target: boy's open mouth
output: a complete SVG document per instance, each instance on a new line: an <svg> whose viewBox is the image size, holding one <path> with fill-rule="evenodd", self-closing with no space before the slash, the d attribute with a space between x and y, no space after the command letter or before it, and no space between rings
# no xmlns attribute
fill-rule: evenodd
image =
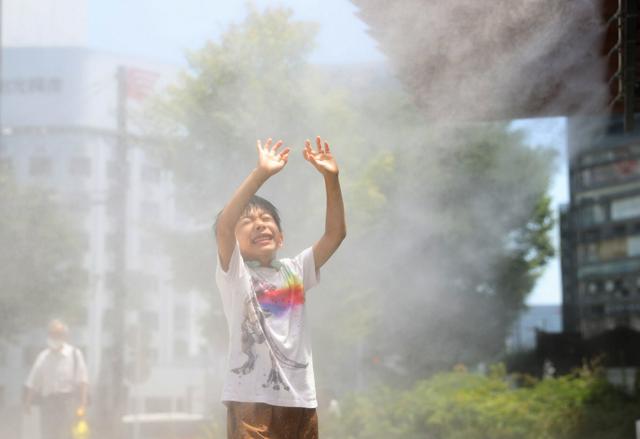
<svg viewBox="0 0 640 439"><path fill-rule="evenodd" d="M253 244L259 244L257 245L269 243L274 239L271 235L267 234L262 234L252 239Z"/></svg>

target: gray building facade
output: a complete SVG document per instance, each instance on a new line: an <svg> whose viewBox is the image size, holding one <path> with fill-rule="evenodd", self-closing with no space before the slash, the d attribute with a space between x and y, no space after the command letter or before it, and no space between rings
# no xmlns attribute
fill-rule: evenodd
<svg viewBox="0 0 640 439"><path fill-rule="evenodd" d="M563 300L562 319L565 332L578 333L587 338L620 327L640 330L640 134L624 134L622 118L612 118L604 125L604 135L590 135L593 125L602 121L571 119L568 124L570 202L560 208L561 257Z"/></svg>

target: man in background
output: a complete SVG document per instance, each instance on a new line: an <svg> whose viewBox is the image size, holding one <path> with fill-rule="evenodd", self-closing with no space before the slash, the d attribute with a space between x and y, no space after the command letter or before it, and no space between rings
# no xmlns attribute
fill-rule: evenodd
<svg viewBox="0 0 640 439"><path fill-rule="evenodd" d="M26 389L24 401L25 412L30 413L32 404L37 403L40 407L41 431L42 439L70 439L76 412L84 413L87 402L88 390L88 373L82 352L77 348L67 343L68 335L68 327L63 321L55 319L51 321L48 326L47 348L38 354L25 383Z"/></svg>

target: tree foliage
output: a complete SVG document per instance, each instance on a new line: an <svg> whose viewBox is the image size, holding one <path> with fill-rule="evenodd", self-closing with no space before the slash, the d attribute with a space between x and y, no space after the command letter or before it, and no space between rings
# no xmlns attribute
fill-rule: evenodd
<svg viewBox="0 0 640 439"><path fill-rule="evenodd" d="M282 209L288 254L313 243L322 231L324 208L323 186L313 171L295 160L304 139L320 133L331 142L340 164L350 235L324 270L322 286L309 297L320 392L356 386L370 379L409 383L460 362L470 363L496 357L503 348L504 335L516 317L541 270L553 253L549 235L553 222L548 190L554 155L546 149L529 147L522 133L510 129L507 123L455 126L429 122L391 75L352 66L345 71L308 64L316 26L293 20L290 10L270 9L263 12L251 11L246 20L228 30L221 39L189 54L189 70L152 108L153 130L164 142L158 153L175 173L179 196L203 231L199 238L172 240L176 255L208 255L206 264L194 264L190 258L175 258L176 275L202 280L214 308L220 309L211 273L196 275L193 268L214 271L215 249L210 229L216 213L255 163L255 139L271 136L283 139L294 148L288 168L260 191Z"/></svg>
<svg viewBox="0 0 640 439"><path fill-rule="evenodd" d="M531 148L523 142L521 133L510 131L505 124L477 126L449 128L440 133L426 134L422 148L403 149L396 154L396 170L388 192L384 228L374 242L387 235L391 241L384 254L388 261L377 258L374 263L387 267L384 285L388 294L383 297L384 319L379 326L372 352L391 352L404 358L404 374L412 379L423 374L445 369L458 362L469 363L486 360L500 354L507 331L517 316L542 269L554 252L549 235L554 222L547 193L553 155L547 150Z"/></svg>
<svg viewBox="0 0 640 439"><path fill-rule="evenodd" d="M505 375L503 367L497 365L487 376L470 373L463 368L450 372L440 373L428 379L420 381L407 390L381 387L363 394L352 395L342 402L340 415L328 414L323 425L323 436L329 439L488 439L615 439L633 436L635 419L640 403L638 397L630 397L608 384L598 372L585 368L569 375L541 380ZM516 387L515 382L526 383Z"/></svg>
<svg viewBox="0 0 640 439"><path fill-rule="evenodd" d="M86 277L82 269L82 254L77 227L72 217L64 212L51 193L35 188L18 185L11 173L4 171L0 174L0 211L4 212L0 219L0 240L3 244L0 248L0 337L6 339L17 335L25 330L46 325L48 319L55 317L64 317L72 320L77 319L82 308L81 293L86 284Z"/></svg>

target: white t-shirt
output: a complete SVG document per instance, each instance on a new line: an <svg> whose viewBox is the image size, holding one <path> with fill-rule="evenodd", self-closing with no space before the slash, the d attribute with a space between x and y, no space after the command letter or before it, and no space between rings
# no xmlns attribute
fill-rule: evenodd
<svg viewBox="0 0 640 439"><path fill-rule="evenodd" d="M292 259L280 259L271 264L277 267L260 267L252 263L244 263L237 241L226 274L221 267L219 257L216 273L216 281L220 292L229 330L229 346L222 397L222 401L259 402L280 406L313 408L317 406L309 328L306 318L305 293L319 282L319 275L315 268L312 247L307 248Z"/></svg>
<svg viewBox="0 0 640 439"><path fill-rule="evenodd" d="M31 370L25 383L26 387L39 391L44 396L48 396L53 394L70 393L74 391L76 385L82 383L88 384L88 376L87 369L82 352L78 349L66 343L62 347L58 352L48 348L40 352Z"/></svg>

